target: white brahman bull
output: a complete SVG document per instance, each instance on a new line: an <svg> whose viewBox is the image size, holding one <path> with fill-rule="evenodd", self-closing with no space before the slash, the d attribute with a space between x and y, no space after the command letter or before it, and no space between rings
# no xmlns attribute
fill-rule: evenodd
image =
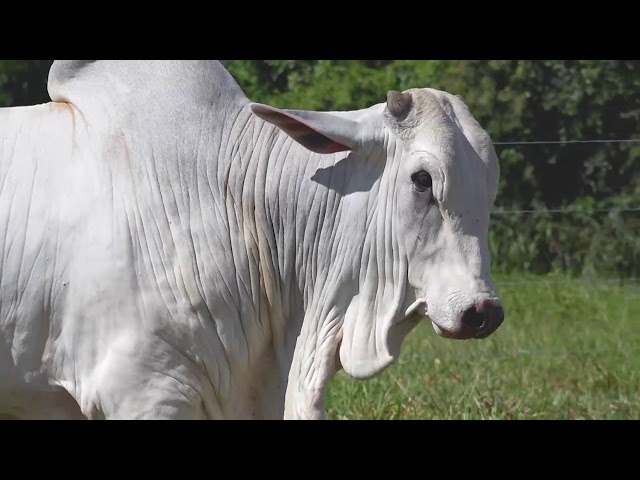
<svg viewBox="0 0 640 480"><path fill-rule="evenodd" d="M50 104L0 109L0 412L21 418L180 419L323 418L326 387L340 367L356 379L375 375L398 358L404 336L427 316L440 336L460 339L488 337L503 322L503 312L491 278L487 240L491 205L495 199L500 170L491 140L458 97L428 88L387 93L387 101L359 111L329 112L286 110L251 102L220 63L209 61L56 61L49 73Z"/></svg>

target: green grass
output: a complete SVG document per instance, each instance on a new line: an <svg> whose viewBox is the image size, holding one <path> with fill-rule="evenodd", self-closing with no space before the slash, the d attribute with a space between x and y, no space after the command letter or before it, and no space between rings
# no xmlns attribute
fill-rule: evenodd
<svg viewBox="0 0 640 480"><path fill-rule="evenodd" d="M488 340L456 341L437 337L430 324L419 325L407 338L399 361L378 376L368 380L355 380L340 372L331 384L327 400L327 416L331 419L640 419L640 284L621 285L610 282L583 282L554 276L542 277L497 278L506 313L505 322Z"/></svg>

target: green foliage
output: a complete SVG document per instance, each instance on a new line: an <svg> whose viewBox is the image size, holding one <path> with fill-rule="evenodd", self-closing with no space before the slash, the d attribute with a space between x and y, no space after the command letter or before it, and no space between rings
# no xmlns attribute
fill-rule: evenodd
<svg viewBox="0 0 640 480"><path fill-rule="evenodd" d="M49 101L49 97L46 88L48 72L52 61L48 60L0 60L0 107L5 106L18 106L42 103Z"/></svg>
<svg viewBox="0 0 640 480"><path fill-rule="evenodd" d="M493 215L490 233L490 241L493 271L506 273L517 271L535 273L543 273L553 271L567 272L573 275L584 275L588 276L597 274L609 277L640 277L640 211L594 211L586 208L585 211L567 214L553 213L537 213L498 215Z"/></svg>
<svg viewBox="0 0 640 480"><path fill-rule="evenodd" d="M352 60L335 60L293 61L271 60L251 61L242 60L223 62L252 100L281 107L332 110L339 110L364 108L386 100L386 92L390 89L404 89L434 83L442 62L428 62L373 60L366 61Z"/></svg>
<svg viewBox="0 0 640 480"><path fill-rule="evenodd" d="M228 60L223 62L251 99L281 107L332 110L363 108L385 100L387 90L427 86L462 95L474 115L497 142L555 140L640 138L640 61L633 60L301 60ZM502 171L497 210L542 209L596 209L640 207L640 144L626 143L586 144L496 145ZM539 272L562 270L577 274L588 274L595 271L607 274L640 276L639 212L615 213L595 212L588 214L561 213L514 215L494 215L491 234L494 267L499 271L528 270ZM50 60L12 61L0 61L0 105L23 105L47 101L46 78Z"/></svg>

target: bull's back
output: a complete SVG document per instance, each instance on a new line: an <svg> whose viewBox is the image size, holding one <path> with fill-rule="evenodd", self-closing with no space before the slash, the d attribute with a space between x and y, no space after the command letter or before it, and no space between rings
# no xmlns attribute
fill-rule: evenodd
<svg viewBox="0 0 640 480"><path fill-rule="evenodd" d="M62 211L60 207L64 203L65 177L69 173L68 164L74 149L74 117L67 104L50 103L36 106L0 109L0 381L5 388L12 380L33 378L41 369L42 357L49 335L49 315L58 289L60 247L65 241L60 228Z"/></svg>

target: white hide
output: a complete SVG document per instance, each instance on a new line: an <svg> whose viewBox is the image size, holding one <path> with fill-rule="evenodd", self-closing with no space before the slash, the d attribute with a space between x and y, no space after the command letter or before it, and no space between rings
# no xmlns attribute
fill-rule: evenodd
<svg viewBox="0 0 640 480"><path fill-rule="evenodd" d="M219 62L209 61L55 61L47 83L52 102L41 105L0 109L0 412L23 418L156 419L323 418L326 387L338 368L359 379L375 375L399 357L402 339L426 314L442 336L467 338L460 325L462 313L482 300L496 297L490 273L487 231L498 182L498 162L489 138L458 97L430 89L409 89L413 105L405 119L394 118L383 103L356 112L304 112L251 103ZM417 192L411 176L423 169L433 180L432 192Z"/></svg>

